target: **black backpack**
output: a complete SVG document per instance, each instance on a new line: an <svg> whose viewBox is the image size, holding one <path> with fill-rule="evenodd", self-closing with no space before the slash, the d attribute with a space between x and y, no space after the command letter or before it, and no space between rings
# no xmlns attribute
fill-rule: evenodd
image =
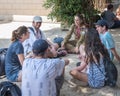
<svg viewBox="0 0 120 96"><path fill-rule="evenodd" d="M108 58L104 58L104 63L106 75L105 76L106 78L105 83L107 86L114 87L116 86L116 84L118 76L118 72L116 67L114 63Z"/></svg>
<svg viewBox="0 0 120 96"><path fill-rule="evenodd" d="M0 76L6 75L5 74L5 58L7 51L8 48L1 48L0 51Z"/></svg>
<svg viewBox="0 0 120 96"><path fill-rule="evenodd" d="M21 91L19 87L15 84L11 82L7 81L3 81L5 82L1 82L0 85L0 96L21 96Z"/></svg>

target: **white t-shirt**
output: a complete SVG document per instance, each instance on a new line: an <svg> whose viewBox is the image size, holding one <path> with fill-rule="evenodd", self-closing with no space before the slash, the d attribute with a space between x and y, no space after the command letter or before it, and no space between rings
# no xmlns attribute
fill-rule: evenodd
<svg viewBox="0 0 120 96"><path fill-rule="evenodd" d="M29 58L25 60L23 64L22 75L22 96L56 96L56 90L55 79L56 77L61 75L63 71L65 64L64 60L60 59L36 59Z"/></svg>
<svg viewBox="0 0 120 96"><path fill-rule="evenodd" d="M35 31L33 32L29 27L29 30L30 34L29 39L26 40L22 43L24 48L24 54L26 57L27 53L28 53L32 51L32 46L35 40L40 39L46 39L46 38L43 32L40 30L39 30L38 34L39 32L38 36L39 34L39 38L36 37L36 33L37 33L33 26L31 28Z"/></svg>

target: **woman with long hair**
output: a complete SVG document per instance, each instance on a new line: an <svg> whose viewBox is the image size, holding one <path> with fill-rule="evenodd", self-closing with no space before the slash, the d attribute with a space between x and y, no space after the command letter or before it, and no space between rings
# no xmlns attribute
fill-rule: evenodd
<svg viewBox="0 0 120 96"><path fill-rule="evenodd" d="M81 65L71 70L70 73L73 77L77 79L85 82L89 84L90 87L99 88L103 86L104 86L105 82L105 71L103 59L107 57L109 57L109 55L106 48L104 46L101 42L98 32L94 29L88 29L88 30L85 34L85 40L84 45L81 45L79 49L80 53L79 56L81 63ZM83 53L83 48L84 50L84 54L85 52L84 56L82 53ZM81 51L82 48L82 52Z"/></svg>
<svg viewBox="0 0 120 96"><path fill-rule="evenodd" d="M78 47L81 46L79 45L83 43L84 39L84 32L88 26L87 25L85 22L85 20L82 14L76 14L74 17L74 24L72 24L70 29L68 33L65 37L63 43L62 41L62 46L61 47L66 49L68 53L78 53ZM73 36L74 34L74 39L71 40L71 39Z"/></svg>
<svg viewBox="0 0 120 96"><path fill-rule="evenodd" d="M7 79L9 79L11 81L21 81L21 75L22 77L21 71L24 58L24 50L22 44L22 42L29 38L29 35L28 28L24 26L20 26L20 27L13 31L12 33L12 37L11 39L12 43L8 49L6 56L5 63L5 68Z"/></svg>

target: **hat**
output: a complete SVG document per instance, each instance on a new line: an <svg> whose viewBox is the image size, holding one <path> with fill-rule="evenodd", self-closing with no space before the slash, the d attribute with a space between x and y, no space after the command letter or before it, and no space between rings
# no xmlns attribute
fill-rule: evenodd
<svg viewBox="0 0 120 96"><path fill-rule="evenodd" d="M42 22L42 18L39 16L35 16L33 19L34 22Z"/></svg>
<svg viewBox="0 0 120 96"><path fill-rule="evenodd" d="M108 25L106 21L104 20L99 20L95 23L93 24L101 26L107 26L108 28Z"/></svg>
<svg viewBox="0 0 120 96"><path fill-rule="evenodd" d="M49 45L46 40L40 39L36 40L33 44L32 49L34 54L38 54L44 52L45 52Z"/></svg>
<svg viewBox="0 0 120 96"><path fill-rule="evenodd" d="M65 39L62 37L55 37L53 40L54 43L57 43L61 48L61 42Z"/></svg>

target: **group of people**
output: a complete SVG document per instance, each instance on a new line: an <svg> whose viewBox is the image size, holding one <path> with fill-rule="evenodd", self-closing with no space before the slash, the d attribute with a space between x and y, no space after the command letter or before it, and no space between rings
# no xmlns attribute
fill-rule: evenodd
<svg viewBox="0 0 120 96"><path fill-rule="evenodd" d="M64 79L64 70L65 65L69 64L69 60L67 59L56 58L57 54L58 54L57 49L56 51L58 45L51 42L45 38L44 34L40 29L40 27L42 23L42 19L40 16L36 16L33 18L32 27L21 26L12 32L12 36L11 40L12 42L7 51L6 57L5 60L5 68L7 79L13 82L22 82L22 96L41 96L39 95L46 96L59 96L60 92L60 89L63 83ZM34 83L34 87L33 85L33 81L35 81Z"/></svg>
<svg viewBox="0 0 120 96"><path fill-rule="evenodd" d="M14 82L21 82L22 80L22 96L59 96L60 94L60 88L61 88L64 81L64 72L65 66L69 64L69 60L67 59L56 58L57 54L58 45L53 43L46 39L45 35L44 34L40 29L40 27L42 23L42 18L39 16L35 16L32 23L32 27L21 26L15 30L13 31L12 36L12 40L11 38L12 43L9 47L6 55L5 66L6 75L9 80ZM68 34L66 36L62 42L60 47L65 50L69 53L75 54L79 54L79 57L81 64L75 68L73 68L70 72L71 76L76 79L86 82L90 87L97 88L103 87L105 84L105 77L103 74L105 71L103 59L107 57L108 58L109 57L112 61L114 57L114 55L119 62L120 62L120 58L116 51L115 47L115 43L112 36L108 30L109 26L106 20L98 20L95 24L95 28L89 28L89 27L85 21L83 15L77 14L74 17L74 24L72 24ZM72 38L72 35L74 35L74 38ZM99 69L101 69L102 73L101 72Z"/></svg>
<svg viewBox="0 0 120 96"><path fill-rule="evenodd" d="M114 14L113 9L114 11L114 6L111 4L110 3L107 7L107 9L103 12L101 14L102 19L106 21L108 25L108 28L120 28L120 15L119 12L120 14L119 10L119 6L117 10L116 9L116 14Z"/></svg>

